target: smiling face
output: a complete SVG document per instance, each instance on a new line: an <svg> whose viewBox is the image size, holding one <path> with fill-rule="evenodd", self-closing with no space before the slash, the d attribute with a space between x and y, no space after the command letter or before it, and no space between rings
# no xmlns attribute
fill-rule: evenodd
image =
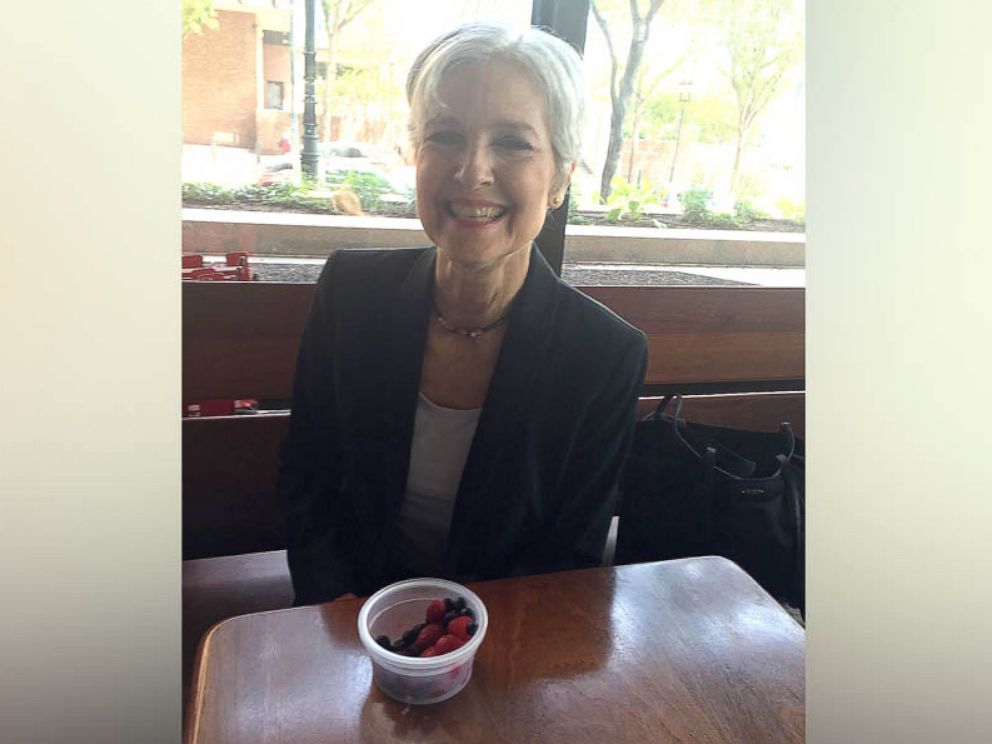
<svg viewBox="0 0 992 744"><path fill-rule="evenodd" d="M548 207L561 198L565 186L554 190L555 162L546 119L544 99L536 83L520 66L499 60L485 65L471 64L460 67L446 75L437 92L443 106L428 113L416 159L417 177L417 210L425 231L444 257L467 268L479 269L497 265L506 257L530 246L542 227Z"/></svg>

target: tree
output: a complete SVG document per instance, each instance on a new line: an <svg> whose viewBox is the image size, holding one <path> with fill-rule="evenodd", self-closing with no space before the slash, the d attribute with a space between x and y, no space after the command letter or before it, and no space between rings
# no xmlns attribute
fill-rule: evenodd
<svg viewBox="0 0 992 744"><path fill-rule="evenodd" d="M653 95L659 84L673 72L681 66L689 54L689 50L686 50L670 65L659 72L650 74L647 68L641 68L636 75L636 82L633 93L633 99L631 133L631 145L628 164L627 181L633 182L635 175L635 166L641 118L645 104Z"/></svg>
<svg viewBox="0 0 992 744"><path fill-rule="evenodd" d="M737 108L734 102L723 97L708 96L694 99L692 103L692 122L697 132L697 141L704 143L712 143L721 144L734 141L737 133Z"/></svg>
<svg viewBox="0 0 992 744"><path fill-rule="evenodd" d="M341 30L372 4L373 0L321 0L322 6L327 44L326 72L324 90L324 96L323 141L331 141L331 104L336 73L336 62L338 43Z"/></svg>
<svg viewBox="0 0 992 744"><path fill-rule="evenodd" d="M201 34L204 27L211 29L217 29L219 25L216 12L213 6L213 0L182 0L182 34L184 38L191 33Z"/></svg>
<svg viewBox="0 0 992 744"><path fill-rule="evenodd" d="M618 85L617 78L621 64L616 53L608 22L598 6L603 4L603 0L593 0L590 7L595 19L605 38L611 62L610 93L612 108L609 140L600 186L601 199L604 203L611 192L611 182L617 168L622 144L623 127L629 102L633 92L636 76L641 63L649 36L651 25L664 0L648 0L647 10L642 15L639 0L629 0L631 28L631 36L622 76Z"/></svg>
<svg viewBox="0 0 992 744"><path fill-rule="evenodd" d="M389 124L397 119L405 101L405 92L403 87L397 80L394 66L388 63L374 62L365 66L345 70L337 78L335 88L336 101L347 104L352 114L361 122L357 138L366 141L376 142L380 140Z"/></svg>
<svg viewBox="0 0 992 744"><path fill-rule="evenodd" d="M731 2L717 3L724 25L724 39L729 63L720 69L733 89L737 110L735 154L729 184L731 193L736 193L742 157L756 119L781 89L786 74L798 60L802 49L802 27L793 10L793 0L738 0Z"/></svg>

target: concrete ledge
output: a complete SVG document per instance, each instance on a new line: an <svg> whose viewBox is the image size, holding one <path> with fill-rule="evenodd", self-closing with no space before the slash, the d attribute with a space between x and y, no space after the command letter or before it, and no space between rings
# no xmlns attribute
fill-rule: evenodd
<svg viewBox="0 0 992 744"><path fill-rule="evenodd" d="M375 217L358 217L188 208L183 210L183 251L208 254L244 250L253 255L326 257L334 249L342 247L403 247L430 244L418 220ZM805 266L805 235L800 233L765 233L757 232L605 227L570 225L566 227L566 254L570 262L595 262L710 266L755 266L800 267Z"/></svg>

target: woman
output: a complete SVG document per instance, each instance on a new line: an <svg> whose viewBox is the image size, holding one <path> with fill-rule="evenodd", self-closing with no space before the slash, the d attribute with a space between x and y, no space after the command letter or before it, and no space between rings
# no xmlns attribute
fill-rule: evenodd
<svg viewBox="0 0 992 744"><path fill-rule="evenodd" d="M288 508L288 557L298 605L371 592L391 581L418 575L444 576L462 582L598 565L614 507L614 485L629 445L646 362L646 338L613 313L560 281L532 244L550 209L561 205L579 153L583 92L577 55L568 45L545 32L471 23L439 38L420 54L407 77L411 139L416 155L418 213L434 248L334 251L322 273L299 352L289 433L283 451L280 487Z"/></svg>

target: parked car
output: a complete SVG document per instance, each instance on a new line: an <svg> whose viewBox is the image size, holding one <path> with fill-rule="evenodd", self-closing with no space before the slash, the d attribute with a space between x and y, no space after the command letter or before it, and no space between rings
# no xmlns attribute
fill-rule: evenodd
<svg viewBox="0 0 992 744"><path fill-rule="evenodd" d="M385 179L394 193L404 195L413 184L406 175L407 168L400 168L397 173L391 168L380 147L360 142L333 141L318 143L319 165L319 177L335 171L350 171L375 174ZM262 157L263 169L258 182L261 186L284 182L295 182L300 164L301 154L298 149L283 155Z"/></svg>

